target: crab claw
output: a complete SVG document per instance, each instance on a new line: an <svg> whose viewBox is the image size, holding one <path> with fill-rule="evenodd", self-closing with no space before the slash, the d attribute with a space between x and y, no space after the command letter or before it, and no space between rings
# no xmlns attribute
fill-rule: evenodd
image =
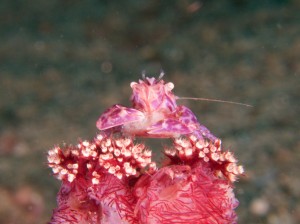
<svg viewBox="0 0 300 224"><path fill-rule="evenodd" d="M195 116L192 112L191 110L184 106L178 106L175 111L176 112L173 112L169 118L160 121L151 126L146 130L149 135L161 137L177 137L180 135L190 134L196 130L197 130L200 125L199 124L196 117Z"/></svg>
<svg viewBox="0 0 300 224"><path fill-rule="evenodd" d="M183 124L179 121L175 119L165 119L162 121L160 121L153 125L149 128L147 129L147 133L152 136L157 137L173 137L175 138L180 136L178 135L188 134L191 132L188 126L187 126Z"/></svg>
<svg viewBox="0 0 300 224"><path fill-rule="evenodd" d="M114 105L108 109L101 115L96 124L97 128L100 130L104 130L112 128L123 125L127 123L137 121L143 118L144 118L144 114L140 111L135 109L129 108L119 105Z"/></svg>

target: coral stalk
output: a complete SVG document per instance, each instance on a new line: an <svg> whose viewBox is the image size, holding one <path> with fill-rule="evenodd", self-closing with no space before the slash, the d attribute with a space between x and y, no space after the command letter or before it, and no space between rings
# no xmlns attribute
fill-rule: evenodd
<svg viewBox="0 0 300 224"><path fill-rule="evenodd" d="M221 148L221 142L218 140L213 143L199 139L192 135L187 138L174 139L173 146L164 150L166 157L163 167L157 169L155 163L151 161L151 152L142 144L135 144L132 139L122 138L106 137L100 134L92 141L84 141L75 146L55 147L48 152L48 162L55 176L63 182L57 198L58 208L54 210L51 224L66 223L126 223L130 224L141 223L236 223L237 217L234 211L238 204L233 192L232 184L243 171L242 167L237 165L233 154L227 151L223 152Z"/></svg>

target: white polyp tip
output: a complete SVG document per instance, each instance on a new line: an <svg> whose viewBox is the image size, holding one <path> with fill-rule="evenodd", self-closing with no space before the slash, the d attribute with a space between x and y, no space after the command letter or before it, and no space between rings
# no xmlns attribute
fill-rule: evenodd
<svg viewBox="0 0 300 224"><path fill-rule="evenodd" d="M75 178L75 175L73 174L68 174L68 180L71 184Z"/></svg>
<svg viewBox="0 0 300 224"><path fill-rule="evenodd" d="M99 179L97 178L92 178L92 183L95 185L99 184Z"/></svg>
<svg viewBox="0 0 300 224"><path fill-rule="evenodd" d="M118 179L122 179L123 175L122 173L117 173L115 174Z"/></svg>

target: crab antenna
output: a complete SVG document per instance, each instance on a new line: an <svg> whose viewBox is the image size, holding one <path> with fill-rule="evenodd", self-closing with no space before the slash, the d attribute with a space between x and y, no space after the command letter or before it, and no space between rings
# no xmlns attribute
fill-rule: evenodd
<svg viewBox="0 0 300 224"><path fill-rule="evenodd" d="M242 103L231 101L221 100L215 99L201 98L185 97L177 97L177 99L195 100L204 101L209 101L213 102L226 103L238 105L250 107L254 107L252 105L248 104Z"/></svg>
<svg viewBox="0 0 300 224"><path fill-rule="evenodd" d="M142 70L142 77L144 81L146 78L146 71L144 70Z"/></svg>
<svg viewBox="0 0 300 224"><path fill-rule="evenodd" d="M158 78L158 81L160 81L163 77L165 74L163 70L161 68L160 74Z"/></svg>

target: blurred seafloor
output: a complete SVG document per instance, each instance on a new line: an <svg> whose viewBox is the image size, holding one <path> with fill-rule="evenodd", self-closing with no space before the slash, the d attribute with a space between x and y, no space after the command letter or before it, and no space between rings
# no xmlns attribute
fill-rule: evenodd
<svg viewBox="0 0 300 224"><path fill-rule="evenodd" d="M165 80L175 83L175 93L180 96L203 97L236 101L252 104L251 108L216 103L184 100L180 102L191 108L202 123L223 140L223 145L234 152L247 171L237 184L235 191L240 203L238 209L239 223L300 224L300 149L299 133L300 17L300 2L296 0L250 1L243 0L211 1L191 1L187 0L167 1L149 0L145 1L131 0L126 1L66 0L39 1L35 0L13 1L0 1L0 212L0 223L28 224L45 223L49 220L53 209L56 205L55 199L60 183L53 177L46 164L46 151L53 146L63 142L76 144L78 139L92 139L97 132L95 122L104 109L116 103L129 105L128 99L131 93L129 83L140 78L141 70L146 70L149 75L157 76L162 67L166 73Z"/></svg>

